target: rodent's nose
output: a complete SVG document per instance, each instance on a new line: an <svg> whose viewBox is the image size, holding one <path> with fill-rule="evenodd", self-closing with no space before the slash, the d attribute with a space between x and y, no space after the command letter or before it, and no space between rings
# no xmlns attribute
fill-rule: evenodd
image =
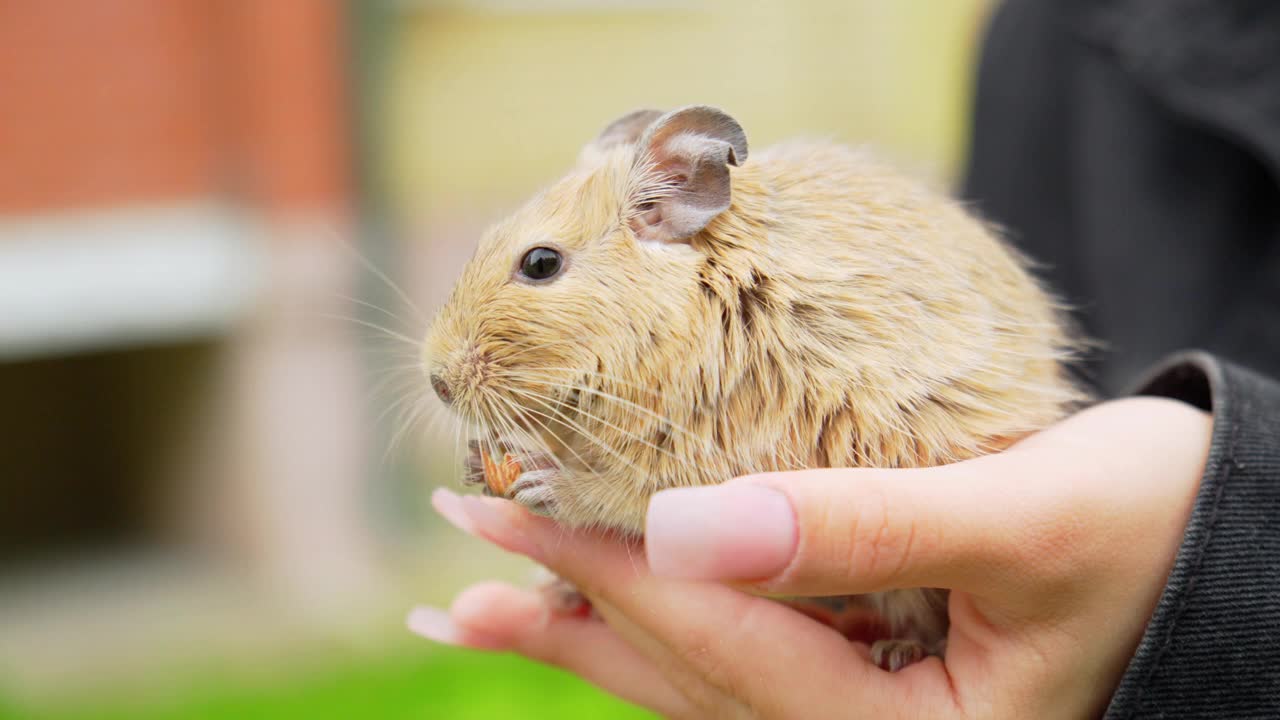
<svg viewBox="0 0 1280 720"><path fill-rule="evenodd" d="M448 384L438 375L434 373L430 375L430 382L433 389L442 402L448 405L452 403L452 395Z"/></svg>

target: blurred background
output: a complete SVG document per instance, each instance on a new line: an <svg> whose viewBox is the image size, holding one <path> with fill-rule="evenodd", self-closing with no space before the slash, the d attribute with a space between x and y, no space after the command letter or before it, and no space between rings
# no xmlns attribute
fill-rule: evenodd
<svg viewBox="0 0 1280 720"><path fill-rule="evenodd" d="M635 108L705 103L723 106L744 125L754 148L800 133L869 144L944 189L958 173L974 55L988 1L671 2L667 0L0 0L0 718L375 718L646 717L562 674L508 658L437 648L406 636L402 616L416 602L444 603L467 583L490 576L524 579L530 568L440 526L425 502L431 487L458 482L452 427L421 421L426 401L414 345L485 227L571 164L580 146L614 118Z"/></svg>

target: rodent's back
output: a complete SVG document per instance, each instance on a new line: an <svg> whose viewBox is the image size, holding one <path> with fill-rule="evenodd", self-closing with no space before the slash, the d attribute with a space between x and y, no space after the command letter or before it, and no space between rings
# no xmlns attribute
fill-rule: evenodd
<svg viewBox="0 0 1280 720"><path fill-rule="evenodd" d="M708 242L725 250L722 264L753 266L738 276L736 296L716 301L738 315L751 315L749 352L783 361L806 390L786 415L810 426L799 434L814 438L818 454L808 461L836 465L912 466L937 464L974 456L988 446L1042 427L1061 417L1078 395L1063 367L1073 348L1059 308L1028 271L1023 260L993 232L956 203L857 150L830 143L803 142L772 147L754 157L754 176L739 183L744 213L762 213L767 231L756 245Z"/></svg>

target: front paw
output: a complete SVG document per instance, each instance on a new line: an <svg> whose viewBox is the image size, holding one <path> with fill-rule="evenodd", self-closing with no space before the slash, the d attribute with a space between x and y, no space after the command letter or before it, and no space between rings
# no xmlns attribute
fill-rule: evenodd
<svg viewBox="0 0 1280 720"><path fill-rule="evenodd" d="M913 640L903 640L891 639L876 641L870 648L872 662L884 670L891 672L895 672L925 658L929 654L923 645Z"/></svg>
<svg viewBox="0 0 1280 720"><path fill-rule="evenodd" d="M593 609L589 600L571 583L547 571L542 571L543 578L537 583L538 589L551 611L556 615L585 618L593 616Z"/></svg>
<svg viewBox="0 0 1280 720"><path fill-rule="evenodd" d="M465 486L485 486L485 466L482 458L486 452L479 440L471 439L467 443L468 451L464 464L462 481Z"/></svg>
<svg viewBox="0 0 1280 720"><path fill-rule="evenodd" d="M529 509L533 513L549 517L554 515L555 502L554 498L553 481L558 475L559 471L555 469L535 469L521 473L508 489L507 497Z"/></svg>
<svg viewBox="0 0 1280 720"><path fill-rule="evenodd" d="M485 495L509 498L513 498L521 476L526 472L556 469L559 464L554 456L544 452L529 451L513 448L498 440L484 441L473 439L468 442L468 454L464 463L463 484L471 486L479 486Z"/></svg>

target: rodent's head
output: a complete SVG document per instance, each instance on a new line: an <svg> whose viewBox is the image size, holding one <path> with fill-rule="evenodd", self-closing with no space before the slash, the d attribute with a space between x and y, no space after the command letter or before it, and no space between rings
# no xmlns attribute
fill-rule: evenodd
<svg viewBox="0 0 1280 720"><path fill-rule="evenodd" d="M432 326L424 346L424 367L437 394L459 415L493 435L569 421L562 408L574 401L576 383L589 378L627 374L656 336L670 334L679 294L670 292L690 277L699 254L688 243L730 206L730 169L747 159L747 142L741 127L725 113L702 105L668 112L636 111L612 123L582 151L577 168L487 233Z"/></svg>

